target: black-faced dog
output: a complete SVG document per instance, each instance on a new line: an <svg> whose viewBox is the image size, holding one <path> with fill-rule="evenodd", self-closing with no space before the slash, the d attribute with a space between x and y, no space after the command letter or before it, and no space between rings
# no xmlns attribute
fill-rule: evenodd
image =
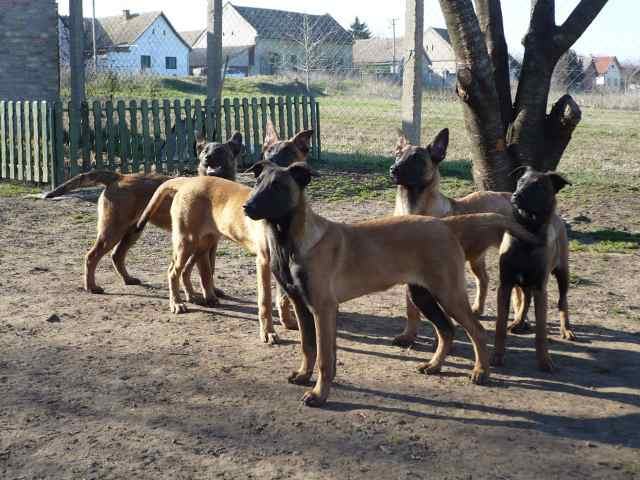
<svg viewBox="0 0 640 480"><path fill-rule="evenodd" d="M570 183L560 175L554 172L542 173L528 168L517 183L517 187L511 198L514 219L538 238L541 243L536 244L505 234L500 250L500 285L498 291L498 314L496 328L495 350L492 360L494 366L504 365L505 344L509 301L512 289L519 285L525 293L525 312L533 298L535 307L536 329L536 352L539 369L552 372L553 366L547 350L547 288L549 275L553 274L556 278L559 290L559 299L558 308L560 312L562 338L572 340L577 339L569 326L567 295L569 279L568 250L568 242L566 230L563 222L555 213L557 192Z"/></svg>
<svg viewBox="0 0 640 480"><path fill-rule="evenodd" d="M199 159L198 172L199 176L214 176L224 178L235 181L237 169L237 159L243 150L242 139L242 134L236 131L226 143L221 143L213 142L207 143L203 137L198 136L196 147L197 158Z"/></svg>

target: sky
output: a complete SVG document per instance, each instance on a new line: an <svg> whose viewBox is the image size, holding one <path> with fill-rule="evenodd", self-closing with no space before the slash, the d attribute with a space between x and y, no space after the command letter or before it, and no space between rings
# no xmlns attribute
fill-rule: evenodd
<svg viewBox="0 0 640 480"><path fill-rule="evenodd" d="M235 5L271 8L317 14L329 13L347 29L356 16L368 24L371 32L377 37L392 37L392 19L397 19L397 31L400 36L404 29L404 0L233 0ZM634 60L640 61L640 29L638 25L640 17L640 0L610 0L586 32L573 47L581 55L616 55L620 61ZM206 0L95 0L97 17L120 14L124 8L134 12L162 10L178 31L205 28ZM526 32L529 16L529 0L502 0L505 30L510 52L517 56L522 54L523 49L520 42ZM445 23L437 0L425 0L425 26L445 27ZM574 8L579 0L556 0L556 21L559 25ZM84 16L91 16L92 0L83 0ZM60 14L68 14L68 0L59 0Z"/></svg>

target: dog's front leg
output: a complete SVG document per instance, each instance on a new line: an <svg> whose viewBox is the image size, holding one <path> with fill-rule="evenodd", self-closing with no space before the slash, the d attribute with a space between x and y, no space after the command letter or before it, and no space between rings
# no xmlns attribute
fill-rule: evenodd
<svg viewBox="0 0 640 480"><path fill-rule="evenodd" d="M270 344L277 344L279 339L273 327L272 314L271 279L271 273L268 255L264 254L263 252L259 252L256 261L258 298L259 320L260 338L262 342Z"/></svg>
<svg viewBox="0 0 640 480"><path fill-rule="evenodd" d="M489 279L486 266L485 256L481 254L481 256L468 262L475 277L476 283L476 295L474 303L472 307L472 311L474 314L479 316L483 314L484 310L488 288Z"/></svg>
<svg viewBox="0 0 640 480"><path fill-rule="evenodd" d="M289 297L285 294L280 285L276 283L276 288L277 306L280 320L283 326L288 330L298 330L298 325L297 321L293 318L292 313L292 306Z"/></svg>
<svg viewBox="0 0 640 480"><path fill-rule="evenodd" d="M325 302L314 313L314 321L316 332L318 371L318 377L315 385L313 389L305 393L302 399L305 405L315 407L323 405L326 401L330 392L331 384L335 376L336 356L336 325L337 303L331 302Z"/></svg>
<svg viewBox="0 0 640 480"><path fill-rule="evenodd" d="M513 289L512 300L514 311L514 320L508 327L508 331L512 333L524 333L529 330L529 326L526 320L531 301L531 290L520 287L516 287Z"/></svg>
<svg viewBox="0 0 640 480"><path fill-rule="evenodd" d="M314 370L317 356L317 352L316 329L313 316L301 298L297 297L291 297L299 327L301 344L302 359L301 364L298 370L293 372L287 379L291 383L301 385L308 385Z"/></svg>
<svg viewBox="0 0 640 480"><path fill-rule="evenodd" d="M491 366L503 366L504 364L505 347L507 331L507 325L511 293L514 287L510 284L500 283L498 290L497 305L497 315L494 346L494 352L491 361Z"/></svg>
<svg viewBox="0 0 640 480"><path fill-rule="evenodd" d="M540 370L547 372L553 371L553 364L548 353L547 336L547 328L546 324L548 304L548 297L546 288L534 289L533 294L536 322L536 330L535 341L537 362Z"/></svg>
<svg viewBox="0 0 640 480"><path fill-rule="evenodd" d="M411 299L409 288L407 285L405 299L406 297L406 309L407 319L404 331L393 339L393 345L404 347L409 347L414 344L417 339L418 328L420 321L420 312L419 310Z"/></svg>

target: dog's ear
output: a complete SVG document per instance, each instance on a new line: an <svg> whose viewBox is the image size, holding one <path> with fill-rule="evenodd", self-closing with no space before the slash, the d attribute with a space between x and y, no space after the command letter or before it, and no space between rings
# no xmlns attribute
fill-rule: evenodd
<svg viewBox="0 0 640 480"><path fill-rule="evenodd" d="M313 130L304 130L295 135L293 139L292 138L292 143L301 151L306 154L308 154L311 148L311 139L313 134Z"/></svg>
<svg viewBox="0 0 640 480"><path fill-rule="evenodd" d="M276 143L280 140L273 123L271 119L269 119L266 125L264 141L263 146L268 147Z"/></svg>
<svg viewBox="0 0 640 480"><path fill-rule="evenodd" d="M197 156L199 156L206 145L207 144L206 139L202 134L202 133L196 131L195 133L196 141L196 152Z"/></svg>
<svg viewBox="0 0 640 480"><path fill-rule="evenodd" d="M314 170L305 162L296 162L291 164L287 169L291 175L298 185L302 188L306 187L310 182L312 177L319 177L320 175Z"/></svg>
<svg viewBox="0 0 640 480"><path fill-rule="evenodd" d="M548 172L550 173L546 173L552 184L556 193L560 191L563 188L568 185L573 185L561 175L557 173L553 172Z"/></svg>
<svg viewBox="0 0 640 480"><path fill-rule="evenodd" d="M227 143L230 148L235 156L239 155L243 149L243 143L242 145L243 138L242 134L236 130L232 136Z"/></svg>
<svg viewBox="0 0 640 480"><path fill-rule="evenodd" d="M273 163L267 160L263 160L253 164L252 166L247 169L244 173L253 173L255 177L255 178L259 177L265 168L275 165Z"/></svg>
<svg viewBox="0 0 640 480"><path fill-rule="evenodd" d="M401 130L398 130L398 135L399 135L394 152L396 156L400 156L400 155L409 144L410 143L407 138Z"/></svg>
<svg viewBox="0 0 640 480"><path fill-rule="evenodd" d="M447 127L438 133L431 143L427 148L430 154L432 161L437 164L441 162L445 159L449 141L449 131Z"/></svg>

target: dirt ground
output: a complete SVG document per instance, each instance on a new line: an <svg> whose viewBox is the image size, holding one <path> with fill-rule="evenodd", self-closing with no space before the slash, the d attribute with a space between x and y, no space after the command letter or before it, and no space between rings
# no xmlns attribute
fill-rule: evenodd
<svg viewBox="0 0 640 480"><path fill-rule="evenodd" d="M579 343L558 340L558 314L550 311L551 353L558 371L547 375L536 370L532 335L509 336L507 366L493 370L489 386L473 386L467 378L472 366L471 346L461 331L441 375L427 377L416 372L416 365L430 356L431 327L423 325L420 342L411 350L391 346L391 338L402 330L403 299L400 287L343 304L339 316L338 373L327 407L310 410L299 402L304 388L288 384L285 377L299 362L298 334L279 329L282 344L271 346L258 343L254 259L229 243L222 245L217 270L218 285L232 297L215 310L194 306L187 315L169 314L165 273L170 243L168 235L151 227L129 256L129 270L145 282L143 286L123 287L106 257L100 264L97 282L106 289L105 295L90 295L81 290L83 257L95 234L95 195L54 201L0 197L0 479L65 478L286 478L393 479L444 478L640 478L640 255L638 250L622 253L572 252L571 313ZM640 230L638 197L592 201L568 198L561 212L575 231L598 228ZM331 219L350 221L390 213L390 201L312 203ZM488 314L483 320L492 340L495 309L495 260L493 256ZM558 299L553 285L550 306Z"/></svg>

